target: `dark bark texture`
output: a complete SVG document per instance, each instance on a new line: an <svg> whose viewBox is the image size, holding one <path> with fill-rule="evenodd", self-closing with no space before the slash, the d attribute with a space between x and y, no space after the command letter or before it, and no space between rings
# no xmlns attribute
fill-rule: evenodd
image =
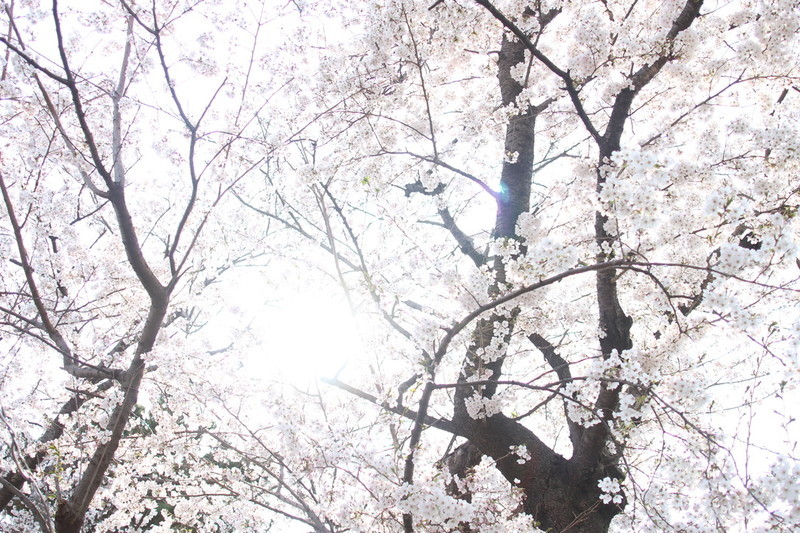
<svg viewBox="0 0 800 533"><path fill-rule="evenodd" d="M491 372L491 381L501 377L504 357L487 362L477 355L489 346L501 322L507 327L504 342L509 342L513 331L516 312L496 314L477 322L459 382L463 385L456 390L453 421L459 434L467 437L467 449L458 450L472 460L463 465L474 466L484 454L495 459L498 469L510 483L523 489L525 495L524 512L531 515L543 530L595 533L607 531L612 518L620 511L619 507L600 503L597 481L607 476L619 477L619 471L614 464L604 464L599 450L584 454L580 464L557 454L521 423L501 414L475 421L466 410L466 401L476 392L487 398L494 396L497 386L492 384L473 387L466 385L480 373ZM531 187L533 176L535 120L540 109L528 107L512 118L506 128L505 143L507 158L502 170L500 195L497 201L497 213L494 238L517 240L516 227L519 216L530 209ZM498 78L504 105L512 105L524 87L511 74L511 70L525 62L525 45L509 36L504 36L498 60ZM541 336L536 336L534 343L559 375L569 376L567 364ZM498 258L493 262L496 295L505 281L504 265ZM532 458L520 465L517 456L509 453L510 447L525 445ZM577 433L573 443L580 445L576 428L570 427ZM451 467L451 474L464 476L465 472L455 473Z"/></svg>
<svg viewBox="0 0 800 533"><path fill-rule="evenodd" d="M618 453L612 457L607 450L614 410L618 407L621 385L603 383L594 405L599 422L587 429L566 418L573 450L569 459L557 454L523 424L502 414L476 420L467 412L467 402L475 393L490 399L498 387L492 383L471 386L469 381L500 380L505 354L493 354L489 361L480 356L489 346L502 325L503 345L510 341L518 309L504 314L496 313L477 321L454 396L453 424L457 433L468 440L459 453L469 461L462 461L461 470L450 468L451 475L464 476L467 468L479 462L479 455L488 455L496 461L497 468L508 481L525 492L524 512L532 516L542 530L577 533L606 533L614 516L621 512L625 504L603 504L598 481L606 477L623 479ZM504 35L498 59L498 77L503 106L512 105L524 87L511 73L526 61L526 52L552 73L561 78L578 114L598 147L596 190L600 193L605 183L604 166L614 152L620 149L622 136L635 97L673 57L672 44L676 36L699 16L702 0L688 0L667 34L662 55L630 75L631 84L617 94L603 135L593 124L580 99L580 88L567 71L562 71L537 49L532 40L486 0L476 0L512 33ZM494 236L498 239L518 240L516 226L520 214L530 209L535 139L535 119L542 110L528 106L509 121L505 136L506 160L503 165ZM601 357L606 358L632 348L631 328L634 320L625 313L620 299L617 270L599 269L596 274L596 302L601 333L598 340ZM595 240L600 251L596 259L599 264L614 259L619 238L609 226L607 215L598 211L594 218ZM528 337L561 380L571 380L569 365L543 336L535 333ZM501 293L505 282L503 260L495 259L493 266L495 278L494 297ZM531 457L521 465L510 448L525 445ZM559 13L554 11L539 16L542 28ZM526 254L524 243L520 243L520 254Z"/></svg>

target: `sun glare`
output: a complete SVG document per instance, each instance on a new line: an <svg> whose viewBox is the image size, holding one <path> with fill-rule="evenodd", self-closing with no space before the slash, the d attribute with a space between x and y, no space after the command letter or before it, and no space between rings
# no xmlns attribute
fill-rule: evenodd
<svg viewBox="0 0 800 533"><path fill-rule="evenodd" d="M286 381L299 386L321 377L332 377L345 368L350 360L361 349L355 320L343 295L307 288L290 291L247 310L250 317L249 332L258 348L253 350L250 357L253 370L266 380Z"/></svg>

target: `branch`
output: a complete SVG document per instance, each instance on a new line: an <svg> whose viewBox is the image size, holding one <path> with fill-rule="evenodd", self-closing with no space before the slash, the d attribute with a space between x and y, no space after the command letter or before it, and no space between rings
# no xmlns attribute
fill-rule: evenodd
<svg viewBox="0 0 800 533"><path fill-rule="evenodd" d="M484 255L477 251L471 238L462 231L457 225L449 210L445 206L437 211L443 221L443 225L451 234L456 240L462 252L470 258L478 268L485 264L486 259Z"/></svg>
<svg viewBox="0 0 800 533"><path fill-rule="evenodd" d="M735 279L761 286L767 286L766 284L744 279L734 275L717 271L708 267L704 267L674 263L654 263L634 262L622 259L618 259L570 269L532 284L510 292L503 296L480 306L449 329L440 342L439 347L434 354L433 369L439 363L446 354L453 339L473 321L482 314L528 293L575 275L591 272L599 272L628 267L667 267L686 268L714 272ZM426 385L421 396L418 414L411 436L416 438L417 443L427 416L427 410L431 396L436 387L430 380ZM610 415L611 408L605 396L616 394L615 390L608 388L609 382L604 381L603 385L607 394L599 398L595 408L601 413L606 413ZM597 435L593 434L583 438L586 442L582 444L584 458L592 452L596 451L598 444ZM413 476L413 464L409 465L408 459L413 457L412 451L407 459L406 472ZM793 289L785 287L771 287L800 293L800 289ZM606 424L598 424L606 429L602 431L607 434L608 429ZM613 388L619 387L619 381L614 381Z"/></svg>
<svg viewBox="0 0 800 533"><path fill-rule="evenodd" d="M737 78L713 94L712 94L693 106L688 110L684 112L669 124L665 130L668 130L678 124L689 115L715 98L716 98L735 85L744 81L749 81L753 78L744 79L741 73ZM640 145L643 147L651 144L663 135L664 131L663 131L654 135Z"/></svg>
<svg viewBox="0 0 800 533"><path fill-rule="evenodd" d="M34 519L44 533L50 533L52 530L48 522L31 499L12 484L0 476L0 484L2 488L10 492L20 500L23 504L32 514Z"/></svg>
<svg viewBox="0 0 800 533"><path fill-rule="evenodd" d="M253 457L251 454L239 449L218 435L203 429L202 433L207 435L219 442L222 447L233 451L249 462L259 467L268 474L296 500L296 502L289 502L282 498L277 498L286 503L287 503L305 512L308 518L319 531L327 531L318 514L306 503L304 498L288 483L284 480L282 475L277 474L266 464L262 461ZM270 454L277 459L279 465L295 477L294 472L285 464L281 458L265 447ZM286 516L308 524L308 521L284 512L280 512ZM260 442L260 440L250 429L245 426L249 433ZM300 483L303 488L307 490L304 486Z"/></svg>
<svg viewBox="0 0 800 533"><path fill-rule="evenodd" d="M648 84L660 71L666 63L674 59L673 52L674 40L678 34L688 28L699 15L703 0L687 0L684 7L667 34L664 45L665 51L651 64L646 64L630 77L631 86L621 90L616 97L612 109L611 116L602 140L598 139L598 143L601 147L601 161L615 151L619 150L622 133L634 98L642 88Z"/></svg>
<svg viewBox="0 0 800 533"><path fill-rule="evenodd" d="M471 174L455 167L445 162L438 157L434 157L426 156L407 151L382 151L382 155L405 155L442 167L470 180L478 185L493 198L497 201L501 196L482 180Z"/></svg>
<svg viewBox="0 0 800 533"><path fill-rule="evenodd" d="M232 193L237 200L245 206L259 214L279 222L287 228L295 231L305 238L312 241L317 242L322 249L328 252L336 255L337 260L346 265L351 269L355 271L359 271L359 266L338 252L332 249L329 245L324 242L319 242L309 233L298 224L295 224L277 215L254 206L245 200L233 190Z"/></svg>
<svg viewBox="0 0 800 533"><path fill-rule="evenodd" d="M532 55L563 81L568 94L578 115L589 133L597 142L601 142L601 136L591 122L584 108L579 96L579 91L569 73L564 71L558 67L543 54L538 49L536 46L520 28L510 20L501 12L488 0L474 0L480 5L484 7L491 15L516 36L523 45L530 51Z"/></svg>
<svg viewBox="0 0 800 533"><path fill-rule="evenodd" d="M17 47L4 37L0 37L0 43L4 44L4 45L36 70L43 73L52 79L64 85L68 83L67 79L57 75L48 69L42 66L22 49Z"/></svg>
<svg viewBox="0 0 800 533"><path fill-rule="evenodd" d="M418 412L404 407L402 408L392 406L386 402L381 401L376 397L370 394L355 388L335 378L319 378L322 382L340 389L380 407L386 411L406 418L410 420L416 420L420 416ZM435 418L427 415L423 415L423 424L456 435L460 435L451 421L443 418Z"/></svg>
<svg viewBox="0 0 800 533"><path fill-rule="evenodd" d="M403 16L410 36L416 62L415 63L419 75L422 94L423 99L425 103L426 114L430 133L430 139L434 155L434 159L438 159L438 152L435 132L429 98L423 72L423 62L420 57L417 44L405 7L402 8Z"/></svg>
<svg viewBox="0 0 800 533"><path fill-rule="evenodd" d="M514 291L481 306L448 330L435 353L433 361L429 371L431 375L425 385L419 401L419 410L412 429L409 444L409 451L406 457L403 478L403 483L412 484L415 466L414 461L415 450L420 440L430 401L433 392L437 387L433 381L435 369L446 354L453 339L474 320L482 314L529 292L554 283L573 275L587 272L611 269L623 262L619 260L575 268L550 277L535 284ZM549 449L529 430L517 422L502 416L498 415L493 418L493 423L506 427L515 435L528 441L539 449ZM410 514L403 514L404 529L408 533L413 532L413 523Z"/></svg>
<svg viewBox="0 0 800 533"><path fill-rule="evenodd" d="M336 250L336 243L329 217L327 208L325 204L325 195L320 192L316 184L312 184L311 188L317 202L318 207L322 216L330 249L333 250L331 254L334 261L334 265L339 283L343 291L348 304L348 308L352 314L355 309L352 300L349 288L344 277L338 257L338 253ZM327 193L327 188L324 189Z"/></svg>
<svg viewBox="0 0 800 533"><path fill-rule="evenodd" d="M453 339L473 321L482 314L528 293L578 274L612 269L631 263L623 259L618 259L595 264L573 268L547 278L535 283L510 292L498 298L480 306L449 329L441 341L435 355L434 361L437 365L447 352Z"/></svg>
<svg viewBox="0 0 800 533"><path fill-rule="evenodd" d="M42 322L42 326L61 352L65 357L72 352L66 341L50 320L49 315L45 307L39 292L38 287L33 277L33 270L29 262L27 250L26 250L20 226L15 215L13 205L8 192L2 172L0 170L0 187L7 212L14 234L20 259L28 286L31 292L32 299ZM65 358L65 366L67 361Z"/></svg>
<svg viewBox="0 0 800 533"><path fill-rule="evenodd" d="M138 394L144 371L144 362L140 354L136 353L126 373L126 384L123 400L114 409L111 416L110 433L107 439L98 445L75 487L69 500L61 500L58 505L56 516L59 532L78 533L81 529L87 511L97 491L104 480L110 464L114 459L128 421L138 398ZM146 343L149 332L143 331L142 336ZM149 324L155 307L151 307L151 317L147 317ZM142 349L142 340L140 340L138 351Z"/></svg>
<svg viewBox="0 0 800 533"><path fill-rule="evenodd" d="M360 263L360 269L370 295L384 318L392 327L407 339L412 339L412 334L396 321L392 315L381 306L381 299L376 289L366 264L365 258L356 236L344 214L343 210L335 198L331 193L328 186L322 185L325 191L332 204L332 206L341 219L348 235L352 242ZM424 356L429 357L426 351Z"/></svg>
<svg viewBox="0 0 800 533"><path fill-rule="evenodd" d="M60 416L74 413L87 401L98 393L108 390L115 383L110 380L105 380L97 386L94 393L89 393L83 397L76 396L66 401L38 440L39 444L45 444L61 437L65 428L59 421ZM35 471L47 455L45 447L40 447L36 453L25 457L24 462L28 470ZM13 472L4 476L5 480L19 489L23 486L25 479L21 472ZM15 494L7 488L3 488L0 492L0 511L4 510Z"/></svg>
<svg viewBox="0 0 800 533"><path fill-rule="evenodd" d="M21 228L16 217L11 199L6 186L3 174L0 171L0 189L16 242L21 265L30 291L32 300L41 320L41 326L55 345L57 349L62 355L64 369L70 374L76 377L87 377L93 379L101 379L108 378L119 379L122 374L121 371L91 365L83 362L74 356L68 344L51 320L38 289L37 284L33 276L33 269L30 264L28 253L25 246Z"/></svg>
<svg viewBox="0 0 800 533"><path fill-rule="evenodd" d="M413 483L415 466L414 456L421 437L425 420L428 419L427 412L434 387L432 380L425 383L422 395L419 404L419 410L415 419L409 441L409 450L405 460L403 478L403 482L409 485ZM403 513L402 517L404 529L406 533L413 533L413 520L410 513Z"/></svg>
<svg viewBox="0 0 800 533"><path fill-rule="evenodd" d="M45 69L37 65L33 59L26 55L24 42L22 41L22 37L14 21L13 14L10 6L6 6L6 10L9 20L9 40L12 34L15 34L20 44L20 49L15 48L8 43L0 38L0 42L4 42L10 50L12 50L27 62L33 64L35 69L33 73L33 77L44 99L48 111L52 117L56 126L73 158L78 161L78 150L67 134L60 120L59 115L45 87L41 80L37 71L43 72L65 86L68 81L64 78L54 76ZM96 186L86 171L78 164L78 169L85 184L93 193L100 197L107 198L107 194Z"/></svg>
<svg viewBox="0 0 800 533"><path fill-rule="evenodd" d="M70 68L62 33L57 0L53 0L52 12L56 31L58 49L66 76L62 83L69 91L71 96L76 117L78 121L85 140L90 152L91 158L96 170L110 189L113 184L113 178L104 165L92 132L87 120L80 97L75 78Z"/></svg>
<svg viewBox="0 0 800 533"><path fill-rule="evenodd" d="M27 475L23 473L27 470L23 465L23 461L21 457L19 445L14 431L5 414L4 410L0 406L0 418L5 426L10 437L9 450L11 457L17 468L17 477L20 479L18 484L0 477L0 489L13 495L18 497L25 507L31 511L35 520L40 526L43 533L52 533L52 522L47 502L40 489L35 483L30 483L32 492L37 498L39 506L29 497L20 490L25 481L31 481Z"/></svg>
<svg viewBox="0 0 800 533"><path fill-rule="evenodd" d="M424 160L451 171L472 181L481 187L486 192L495 199L499 199L499 194L481 180L473 175L455 167L443 161L439 157L431 158L417 155L412 153L407 154Z"/></svg>
<svg viewBox="0 0 800 533"><path fill-rule="evenodd" d="M60 500L55 519L61 532L76 533L81 529L90 503L104 479L121 441L125 428L137 401L139 389L145 368L143 355L152 349L166 313L170 291L161 284L144 257L126 201L122 184L115 181L103 164L85 115L77 85L70 69L64 43L58 10L57 0L53 0L53 16L56 29L58 48L67 77L67 87L71 93L75 112L87 143L96 169L105 182L109 192L109 201L113 204L128 262L151 300L148 315L139 337L135 354L123 378L124 393L123 400L115 408L110 418L110 433L109 438L98 445L68 500Z"/></svg>
<svg viewBox="0 0 800 533"><path fill-rule="evenodd" d="M565 384L572 381L572 377L569 364L555 349L552 344L543 337L537 333L532 333L527 337L542 354L547 362L561 381ZM577 446L582 433L583 427L571 419L566 412L566 403L565 406L565 413L571 442L574 450Z"/></svg>
<svg viewBox="0 0 800 533"><path fill-rule="evenodd" d="M161 41L161 30L157 19L156 0L153 0L152 5L153 24L152 33L155 39L155 46L168 90L183 122L185 126L192 134L194 140L198 124L193 124L186 114L175 90L175 84L170 75L163 49Z"/></svg>
<svg viewBox="0 0 800 533"><path fill-rule="evenodd" d="M120 102L125 93L126 77L131 48L131 42L134 18L128 15L128 21L126 33L126 42L123 54L123 58L116 89L112 94L112 148L113 158L114 180L122 186L125 184L125 169L122 160L122 143Z"/></svg>

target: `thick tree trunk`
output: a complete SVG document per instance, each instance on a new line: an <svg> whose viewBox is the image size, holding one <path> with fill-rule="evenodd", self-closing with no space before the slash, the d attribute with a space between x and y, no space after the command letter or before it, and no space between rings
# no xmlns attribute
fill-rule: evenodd
<svg viewBox="0 0 800 533"><path fill-rule="evenodd" d="M503 165L494 234L495 238L516 238L516 225L519 215L529 210L533 166L536 110L529 106L512 118L507 125L504 144L506 160ZM517 41L511 40L504 36L498 60L498 75L503 105L507 106L515 102L523 87L511 74L513 68L525 62L525 47Z"/></svg>
<svg viewBox="0 0 800 533"><path fill-rule="evenodd" d="M490 381L500 379L505 353L487 358L483 355L498 334L502 335L504 344L510 341L517 311L506 314L494 314L477 322L459 382L463 385L456 389L453 422L459 434L467 436L469 442L461 447L462 455L468 458L461 472L450 471L454 475L464 476L467 467L476 465L481 453L494 458L498 469L511 484L522 489L526 495L522 511L532 516L540 528L547 531L568 531L572 533L605 533L620 507L601 503L598 481L605 477L622 477L614 464L602 464L602 446L607 436L605 431L574 442L588 445L585 450L576 450L573 459L567 459L553 451L521 423L501 414L477 420L471 417L466 408L467 400L476 393L490 399L496 392L496 385L468 386L468 381L483 380L488 373ZM530 106L511 119L506 129L505 143L506 159L503 166L494 237L500 239L517 240L516 225L520 214L529 210L533 167L536 114L541 110ZM525 62L525 46L504 36L498 62L498 76L504 105L513 104L523 88L520 82L511 76L512 69ZM493 266L495 277L494 293L501 291L506 278L502 259L495 259ZM531 458L522 465L510 451L511 447L525 445ZM615 302L615 289L603 294ZM626 337L626 331L620 331L620 337ZM526 253L523 245L520 253Z"/></svg>
<svg viewBox="0 0 800 533"><path fill-rule="evenodd" d="M518 422L501 414L482 420L458 420L458 430L470 436L468 444L461 447L461 454L471 459L462 466L474 466L478 461L474 449L495 459L498 470L512 485L522 489L525 496L522 511L532 516L542 530L558 532L603 533L607 531L614 516L620 512L620 506L603 504L600 499L601 492L597 482L605 477L620 478L621 474L614 464L603 465L601 459L588 468L583 468L573 459L566 459L553 451L536 437L531 431ZM510 454L510 447L525 445L531 458L521 465L516 455ZM463 471L452 474L463 476L467 471Z"/></svg>
<svg viewBox="0 0 800 533"><path fill-rule="evenodd" d="M602 504L598 481L606 477L620 479L624 477L618 466L618 459L607 455L609 428L619 401L620 385L603 382L593 408L600 422L586 429L568 421L573 452L569 460L555 453L520 423L499 414L475 421L466 410L466 402L474 393L490 399L496 387L467 385L470 381L500 378L505 354L493 353L490 361L482 356L502 320L509 324L502 330L505 340L510 338L514 325L513 312L511 318L495 315L478 321L459 381L463 385L456 390L453 423L459 433L481 452L494 458L501 473L513 484L523 489L525 494L524 511L536 520L540 528L549 531L577 533L604 533L624 505ZM529 50L554 74L562 79L578 114L599 147L596 187L598 194L605 185L604 167L613 153L620 149L622 135L635 97L673 57L672 49L675 38L699 16L703 0L688 0L667 33L662 54L630 75L630 85L616 94L605 132L601 135L591 122L580 101L580 89L567 71L562 71L548 60L527 36L488 1L476 0L517 37L518 43L504 36L498 63L498 75L504 105L512 104L523 88L511 75L512 68L524 62L525 50ZM506 131L505 148L512 160L504 162L494 237L516 239L515 228L519 215L529 209L534 140L534 122L538 110L529 107L511 120ZM597 270L596 293L601 334L599 340L601 356L608 359L614 352L621 354L632 347L631 328L633 321L624 311L620 302L615 269ZM595 240L598 246L597 262L613 259L620 239L607 225L608 215L597 211L594 222ZM532 340L561 379L571 379L564 362L541 336L534 335ZM496 291L500 290L506 278L501 260L494 262ZM531 458L520 465L510 447L525 445ZM539 16L541 28L558 15L558 9Z"/></svg>

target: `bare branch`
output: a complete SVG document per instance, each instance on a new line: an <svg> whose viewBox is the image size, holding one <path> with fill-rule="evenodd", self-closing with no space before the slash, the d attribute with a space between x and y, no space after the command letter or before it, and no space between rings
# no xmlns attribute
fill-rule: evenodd
<svg viewBox="0 0 800 533"><path fill-rule="evenodd" d="M556 374L562 383L566 384L572 381L572 377L569 363L558 353L553 345L543 337L537 333L532 333L527 337L542 354L547 362ZM567 422L570 438L573 448L577 447L582 431L583 427L571 419L566 411L566 403L565 406L565 418Z"/></svg>
<svg viewBox="0 0 800 533"><path fill-rule="evenodd" d="M319 378L322 382L340 389L380 407L386 411L412 420L416 420L420 417L418 412L404 407L395 407L385 402L381 402L378 398L370 394L355 388L335 378ZM424 414L423 423L426 426L433 427L449 433L458 434L457 430L450 420L440 418L434 418Z"/></svg>
<svg viewBox="0 0 800 533"><path fill-rule="evenodd" d="M129 15L127 26L126 35L127 37L117 86L112 95L112 102L113 106L112 115L112 144L114 179L117 183L124 187L125 183L125 170L122 158L122 143L120 102L124 95L125 91L127 70L131 49L131 43L134 18Z"/></svg>
<svg viewBox="0 0 800 533"><path fill-rule="evenodd" d="M3 44L36 70L43 73L52 79L64 85L67 85L68 80L56 74L43 66L24 51L23 49L16 46L10 42L8 38L4 37L0 37L0 43Z"/></svg>
<svg viewBox="0 0 800 533"><path fill-rule="evenodd" d="M457 225L449 210L445 207L438 210L438 212L443 221L443 225L452 235L456 240L462 252L470 258L474 263L478 267L482 266L486 260L485 256L476 250L472 239L461 230Z"/></svg>
<svg viewBox="0 0 800 533"><path fill-rule="evenodd" d="M413 47L415 59L415 65L417 69L420 81L420 85L423 99L425 103L426 114L430 133L430 139L433 152L433 158L438 160L438 153L435 130L433 122L433 117L430 105L430 100L426 84L423 68L424 62L420 55L415 35L404 6L402 10L405 22Z"/></svg>

